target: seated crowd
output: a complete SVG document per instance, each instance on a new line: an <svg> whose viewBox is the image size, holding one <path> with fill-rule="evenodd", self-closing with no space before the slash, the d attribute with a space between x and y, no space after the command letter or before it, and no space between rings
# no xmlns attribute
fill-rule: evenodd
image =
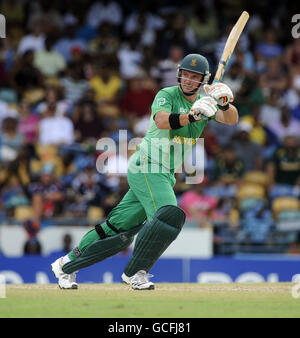
<svg viewBox="0 0 300 338"><path fill-rule="evenodd" d="M119 130L126 130L128 139L145 136L151 111L151 104L159 88L177 84L176 66L187 52L200 52L208 58L213 74L233 20L229 13L220 12L213 2L197 5L190 1L185 8L163 6L160 12L143 0L137 8L125 7L113 1L87 1L85 9L75 2L67 9L61 3L33 2L3 1L0 10L5 16L8 23L7 39L1 39L0 53L0 219L2 223L32 221L30 229L37 232L41 226L49 224L75 224L88 225L105 217L124 195L128 188L125 172L130 154L125 158L120 152L114 155L124 170L119 174L99 172L96 167L97 158L100 154L96 146L98 139L108 137L121 144ZM284 211L299 212L300 162L300 39L286 39L278 26L284 24L279 13L277 26L266 17L262 8L242 36L223 79L233 90L240 118L236 126L226 126L213 122L209 123L203 134L205 150L205 176L202 183L191 185L185 184L187 173L176 173L177 181L175 191L179 205L187 212L187 223L192 226L216 228L221 224L227 224L227 230L244 229L239 234L245 240L264 241L271 236L274 223L284 218ZM275 199L288 197L295 200L285 208Z"/></svg>

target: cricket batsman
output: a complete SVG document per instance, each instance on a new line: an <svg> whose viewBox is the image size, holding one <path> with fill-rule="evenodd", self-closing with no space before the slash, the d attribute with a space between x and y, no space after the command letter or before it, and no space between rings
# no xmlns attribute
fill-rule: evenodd
<svg viewBox="0 0 300 338"><path fill-rule="evenodd" d="M130 158L128 173L129 190L121 201L109 214L107 220L85 234L78 245L70 253L51 264L52 270L58 281L59 287L63 289L77 289L76 272L81 269L101 261L126 249L133 241L134 236L137 235L132 255L126 266L122 275L122 280L136 290L149 290L154 289L154 284L149 279L149 271L162 254L176 238L180 232L185 222L185 212L178 207L174 191L176 169L182 165L184 158L191 149L201 135L209 120L213 120L224 124L233 125L238 122L238 111L231 103L234 99L232 91L226 84L220 83L207 84L210 76L208 60L200 54L189 54L179 63L177 75L178 85L162 89L157 94L152 105L152 110L149 127L145 136L135 153ZM184 147L184 152L173 150L178 148L178 144ZM198 94L202 85L206 96ZM161 148L161 140L167 140Z"/></svg>

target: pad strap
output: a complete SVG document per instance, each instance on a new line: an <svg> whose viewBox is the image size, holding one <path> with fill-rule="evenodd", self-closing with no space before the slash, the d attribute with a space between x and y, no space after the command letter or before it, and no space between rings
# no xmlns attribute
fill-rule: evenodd
<svg viewBox="0 0 300 338"><path fill-rule="evenodd" d="M95 229L98 234L100 238L101 239L105 239L107 236L104 231L101 225L102 224L97 224L96 226L95 224Z"/></svg>
<svg viewBox="0 0 300 338"><path fill-rule="evenodd" d="M105 239L107 236L104 230L103 229L101 224L97 224L96 226L95 224L95 229L98 234L100 238L101 239ZM106 222L107 226L114 232L117 234L118 234L121 232L111 224L107 218Z"/></svg>
<svg viewBox="0 0 300 338"><path fill-rule="evenodd" d="M113 231L118 234L119 233L121 232L111 224L107 218L106 222L107 226Z"/></svg>

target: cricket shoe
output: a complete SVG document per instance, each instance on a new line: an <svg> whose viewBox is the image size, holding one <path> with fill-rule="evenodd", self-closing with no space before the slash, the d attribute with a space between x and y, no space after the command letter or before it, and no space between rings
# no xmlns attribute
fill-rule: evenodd
<svg viewBox="0 0 300 338"><path fill-rule="evenodd" d="M76 273L74 272L71 274L67 274L63 272L62 267L62 259L63 257L59 258L55 261L55 262L51 264L52 271L54 275L58 280L58 282L59 288L64 289L76 289L78 288L78 284L76 282Z"/></svg>
<svg viewBox="0 0 300 338"><path fill-rule="evenodd" d="M154 283L150 282L149 279L150 278L154 276L145 272L147 271L141 270L131 277L126 276L126 275L124 272L121 277L123 281L127 284L131 285L132 289L137 290L154 290L155 288Z"/></svg>

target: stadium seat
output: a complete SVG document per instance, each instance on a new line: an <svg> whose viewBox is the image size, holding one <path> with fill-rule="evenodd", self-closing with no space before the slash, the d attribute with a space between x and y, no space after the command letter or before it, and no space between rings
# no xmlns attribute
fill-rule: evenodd
<svg viewBox="0 0 300 338"><path fill-rule="evenodd" d="M249 218L243 221L243 229L242 231L245 237L248 237L252 243L264 243L267 239L268 236L270 232L271 227L273 223L272 218L265 217L264 219L260 219L253 217L255 218Z"/></svg>
<svg viewBox="0 0 300 338"><path fill-rule="evenodd" d="M235 198L236 196L236 187L233 185L229 186L217 186L209 187L205 189L205 192L207 195L219 198Z"/></svg>
<svg viewBox="0 0 300 338"><path fill-rule="evenodd" d="M246 172L243 178L245 182L250 183L262 185L262 186L267 187L269 183L269 180L267 174L261 171L250 171Z"/></svg>
<svg viewBox="0 0 300 338"><path fill-rule="evenodd" d="M239 203L239 210L243 213L250 210L257 211L262 208L264 204L264 200L261 198L257 198L248 197L241 199L241 201Z"/></svg>
<svg viewBox="0 0 300 338"><path fill-rule="evenodd" d="M272 209L274 218L277 219L280 212L281 213L283 211L299 211L300 209L300 205L299 200L295 197L277 197L279 198L275 198L272 203Z"/></svg>
<svg viewBox="0 0 300 338"><path fill-rule="evenodd" d="M252 183L246 183L239 187L239 188L237 192L237 197L239 201L240 201L245 198L251 198L264 199L265 197L265 193L264 189L261 185Z"/></svg>
<svg viewBox="0 0 300 338"><path fill-rule="evenodd" d="M284 210L280 212L279 212L277 217L278 221L300 221L300 210Z"/></svg>
<svg viewBox="0 0 300 338"><path fill-rule="evenodd" d="M275 184L270 190L269 195L272 201L273 200L276 198L285 196L286 197L298 197L299 195L299 188L291 185L283 184Z"/></svg>
<svg viewBox="0 0 300 338"><path fill-rule="evenodd" d="M250 183L245 183L238 189L237 194L237 204L238 208L242 215L242 216L247 212L253 210L253 211L257 211L261 208L262 208L266 201L265 198L265 191L264 187L258 184Z"/></svg>
<svg viewBox="0 0 300 338"><path fill-rule="evenodd" d="M88 213L87 217L89 221L94 223L95 222L99 222L104 216L104 210L100 207L94 206L90 206L88 209Z"/></svg>
<svg viewBox="0 0 300 338"><path fill-rule="evenodd" d="M15 208L14 215L15 219L19 221L23 222L33 217L33 211L31 206L18 206Z"/></svg>

